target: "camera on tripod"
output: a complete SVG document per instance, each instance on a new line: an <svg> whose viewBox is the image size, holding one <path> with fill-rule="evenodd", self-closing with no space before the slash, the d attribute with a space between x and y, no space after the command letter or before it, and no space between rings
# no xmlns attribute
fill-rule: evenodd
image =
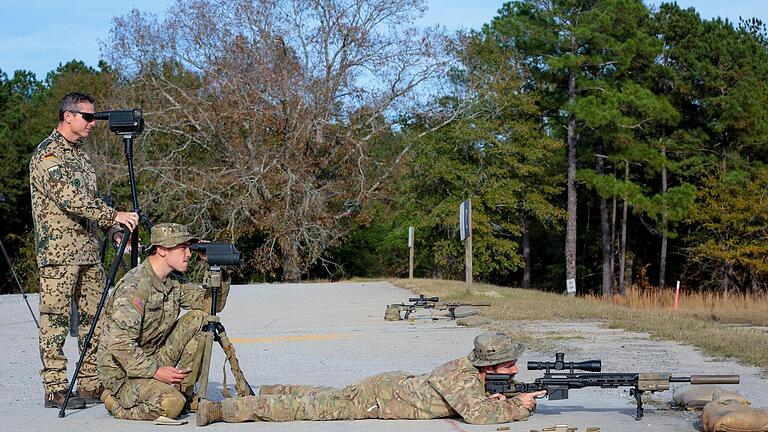
<svg viewBox="0 0 768 432"><path fill-rule="evenodd" d="M230 265L239 266L242 262L242 253L237 250L234 244L230 243L199 242L190 244L190 250L195 251L204 252L209 265L214 266Z"/></svg>
<svg viewBox="0 0 768 432"><path fill-rule="evenodd" d="M135 134L137 135L142 133L144 129L144 121L142 111L141 109L134 109L130 110L109 111L97 112L93 115L95 120L108 120L110 130L115 133L122 135Z"/></svg>

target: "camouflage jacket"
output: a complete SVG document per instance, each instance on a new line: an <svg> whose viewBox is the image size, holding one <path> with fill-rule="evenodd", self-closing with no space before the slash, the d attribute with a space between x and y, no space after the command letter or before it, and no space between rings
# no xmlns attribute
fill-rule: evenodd
<svg viewBox="0 0 768 432"><path fill-rule="evenodd" d="M137 378L151 378L160 366L173 366L158 364L154 354L165 344L182 308L210 311L210 291L194 284L182 284L169 276L164 283L156 276L148 259L127 273L109 294L105 310L105 316L97 356L97 369L102 385L116 394L126 377ZM217 311L222 311L226 302L230 284L226 272L222 270L222 289L218 298ZM204 280L209 280L207 273Z"/></svg>
<svg viewBox="0 0 768 432"><path fill-rule="evenodd" d="M379 379L375 389L378 408L378 417L386 419L408 418L417 419L427 419L460 416L469 424L491 424L511 422L527 418L531 414L516 397L502 401L490 399L486 391L479 369L471 364L468 358L464 357L447 363L426 374L416 376L404 373L395 373L383 374L379 377L389 377L384 381L390 381L391 385L384 385Z"/></svg>
<svg viewBox="0 0 768 432"><path fill-rule="evenodd" d="M32 156L29 166L31 199L35 233L35 243L38 267L49 265L80 265L95 264L99 262L98 228L106 229L112 227L116 211L105 204L97 195L96 175L90 159L83 149L81 143L70 143L55 129L52 134L38 145Z"/></svg>

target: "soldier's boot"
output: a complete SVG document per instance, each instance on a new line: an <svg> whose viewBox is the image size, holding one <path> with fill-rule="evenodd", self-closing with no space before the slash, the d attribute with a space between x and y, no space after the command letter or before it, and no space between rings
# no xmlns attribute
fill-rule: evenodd
<svg viewBox="0 0 768 432"><path fill-rule="evenodd" d="M218 422L223 420L221 403L209 401L202 398L197 405L196 420L197 426L204 426L214 422Z"/></svg>
<svg viewBox="0 0 768 432"><path fill-rule="evenodd" d="M86 404L95 404L102 403L101 396L105 390L100 385L98 388L91 390L80 390L77 392L79 397L83 399Z"/></svg>
<svg viewBox="0 0 768 432"><path fill-rule="evenodd" d="M54 408L61 409L66 398L66 389L51 393L46 393L44 406L47 408ZM67 409L83 409L86 405L85 400L73 394L71 395L67 404Z"/></svg>
<svg viewBox="0 0 768 432"><path fill-rule="evenodd" d="M114 397L109 390L105 390L101 393L100 398L101 402L103 402L105 407L110 414L114 414L113 410L117 402Z"/></svg>

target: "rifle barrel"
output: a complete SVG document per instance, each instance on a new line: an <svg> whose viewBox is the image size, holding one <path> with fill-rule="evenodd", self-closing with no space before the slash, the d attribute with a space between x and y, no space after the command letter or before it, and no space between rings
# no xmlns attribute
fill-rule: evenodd
<svg viewBox="0 0 768 432"><path fill-rule="evenodd" d="M689 382L692 384L740 384L740 375L692 375L689 377L670 377L670 382Z"/></svg>

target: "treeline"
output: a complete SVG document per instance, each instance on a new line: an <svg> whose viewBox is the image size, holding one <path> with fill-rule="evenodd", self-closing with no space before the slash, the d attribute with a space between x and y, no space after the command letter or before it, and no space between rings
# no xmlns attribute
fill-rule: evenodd
<svg viewBox="0 0 768 432"><path fill-rule="evenodd" d="M689 289L763 293L766 289L766 254L768 107L768 33L760 21L703 20L694 10L666 4L652 11L638 0L548 1L509 2L481 29L452 36L411 25L423 6L422 1L340 0L322 3L219 0L202 2L179 1L163 19L136 11L115 20L105 60L97 71L73 60L39 81L27 71L0 75L0 192L5 193L2 235L29 290L36 284L26 164L34 146L53 129L60 96L74 90L95 93L98 109L144 108L148 131L137 141L136 162L142 208L156 221L183 221L207 236L236 242L248 259L240 280L289 280L359 276L400 276L408 274L407 226L416 227L416 277L463 278L464 249L458 234L458 203L472 198L475 278L486 282L563 291L566 279L575 279L579 292L621 293L630 285L659 290L681 278ZM98 166L102 187L124 208L131 208L121 141L102 127L87 144Z"/></svg>

